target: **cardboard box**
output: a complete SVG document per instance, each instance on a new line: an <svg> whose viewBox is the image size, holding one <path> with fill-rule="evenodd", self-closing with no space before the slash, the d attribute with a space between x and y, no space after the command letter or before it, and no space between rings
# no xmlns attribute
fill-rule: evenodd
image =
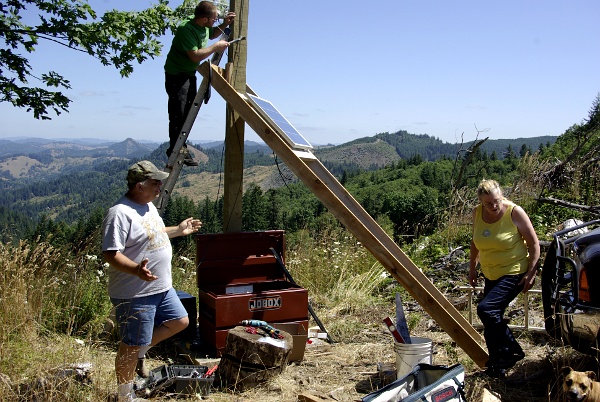
<svg viewBox="0 0 600 402"><path fill-rule="evenodd" d="M320 329L320 327L316 326L308 328L308 338L328 339L328 334Z"/></svg>
<svg viewBox="0 0 600 402"><path fill-rule="evenodd" d="M308 338L307 333L307 327L306 323L273 323L272 326L279 330L284 331L290 334L293 338L293 342L292 351L288 359L289 362L296 361L302 361L305 352L306 344Z"/></svg>
<svg viewBox="0 0 600 402"><path fill-rule="evenodd" d="M202 349L205 354L219 357L223 355L226 345L227 336L231 328L220 329L215 327L213 323L207 320L200 314L199 321L200 333L202 337ZM278 323L268 322L269 324L274 326L279 325L292 325L293 329L299 326L302 328L308 328L308 319L304 320L301 320ZM298 360L302 360L302 355ZM295 335L289 333L292 337ZM300 345L301 341L296 344ZM307 343L305 339L303 343Z"/></svg>

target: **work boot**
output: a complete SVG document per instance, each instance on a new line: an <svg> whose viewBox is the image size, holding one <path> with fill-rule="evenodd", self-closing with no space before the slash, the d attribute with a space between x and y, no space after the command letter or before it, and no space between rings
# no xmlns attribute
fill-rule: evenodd
<svg viewBox="0 0 600 402"><path fill-rule="evenodd" d="M184 158L183 163L185 166L192 166L190 167L198 166L199 164L197 160L193 157L193 154L188 148L186 144L184 147L185 156L185 160Z"/></svg>
<svg viewBox="0 0 600 402"><path fill-rule="evenodd" d="M145 358L138 358L137 364L136 367L136 372L139 376L143 378L147 378L150 376L150 372L146 366L145 363Z"/></svg>
<svg viewBox="0 0 600 402"><path fill-rule="evenodd" d="M183 164L186 166L194 167L199 165L198 161L194 159L192 155L191 155L188 150L187 156L186 154L184 161L183 159Z"/></svg>
<svg viewBox="0 0 600 402"><path fill-rule="evenodd" d="M515 366L516 363L521 360L525 357L524 353L520 352L522 353L508 354L500 358L495 364L495 367L503 369L509 369Z"/></svg>
<svg viewBox="0 0 600 402"><path fill-rule="evenodd" d="M506 372L507 370L503 368L499 368L494 366L490 367L487 367L484 373L488 376L492 378L498 379L502 379L506 378Z"/></svg>

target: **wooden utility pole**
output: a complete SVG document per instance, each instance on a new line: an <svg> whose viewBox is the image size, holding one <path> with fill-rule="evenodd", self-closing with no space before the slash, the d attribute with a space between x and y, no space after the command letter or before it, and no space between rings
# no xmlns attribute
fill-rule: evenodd
<svg viewBox="0 0 600 402"><path fill-rule="evenodd" d="M224 202L223 233L238 232L242 230L243 167L244 163L244 138L245 122L228 102L226 109L225 157L224 166ZM226 67L227 79L230 85L238 91L244 92L246 88L246 77L247 45L246 41L240 41L230 46L228 50L228 62ZM230 10L236 13L236 19L231 26L232 32L232 38L247 36L249 0L230 0Z"/></svg>

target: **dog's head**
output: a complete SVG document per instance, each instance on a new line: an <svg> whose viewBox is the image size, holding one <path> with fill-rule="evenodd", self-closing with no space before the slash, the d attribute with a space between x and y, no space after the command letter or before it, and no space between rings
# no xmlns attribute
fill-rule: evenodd
<svg viewBox="0 0 600 402"><path fill-rule="evenodd" d="M562 368L562 373L564 377L563 388L568 401L576 402L580 402L585 400L591 392L594 385L594 381L596 377L595 373L591 371L581 372L573 370L572 368L567 366Z"/></svg>

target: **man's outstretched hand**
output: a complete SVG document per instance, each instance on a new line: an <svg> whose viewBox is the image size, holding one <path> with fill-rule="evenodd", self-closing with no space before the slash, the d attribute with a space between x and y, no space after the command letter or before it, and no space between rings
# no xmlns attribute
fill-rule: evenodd
<svg viewBox="0 0 600 402"><path fill-rule="evenodd" d="M180 232L182 236L188 235L196 232L201 228L202 224L202 223L199 219L195 219L192 217L190 217L181 222L178 226Z"/></svg>

